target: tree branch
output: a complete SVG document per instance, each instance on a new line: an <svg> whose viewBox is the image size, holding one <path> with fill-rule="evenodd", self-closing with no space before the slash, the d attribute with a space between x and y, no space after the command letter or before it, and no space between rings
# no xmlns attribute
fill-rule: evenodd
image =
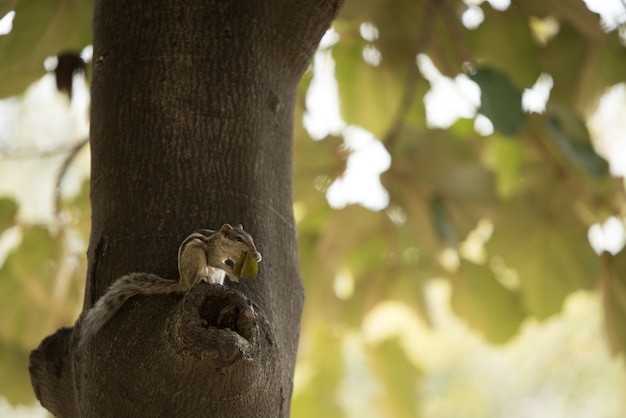
<svg viewBox="0 0 626 418"><path fill-rule="evenodd" d="M404 92L390 128L382 140L388 150L392 150L405 124L406 118L415 98L420 78L420 74L418 66L414 62L409 64ZM421 31L417 40L413 60L426 49L431 40L434 22L438 8L443 0L426 0L424 5Z"/></svg>
<svg viewBox="0 0 626 418"><path fill-rule="evenodd" d="M459 21L455 16L450 6L446 0L441 0L442 6L441 4L443 18L446 23L449 33L453 41L453 43L456 47L461 58L465 63L473 64L475 61L465 38L461 32L462 27Z"/></svg>
<svg viewBox="0 0 626 418"><path fill-rule="evenodd" d="M77 155L84 146L89 142L89 138L87 137L77 143L70 148L68 154L64 160L60 168L55 185L55 216L58 225L62 225L61 212L61 184L66 174L69 167L74 160Z"/></svg>

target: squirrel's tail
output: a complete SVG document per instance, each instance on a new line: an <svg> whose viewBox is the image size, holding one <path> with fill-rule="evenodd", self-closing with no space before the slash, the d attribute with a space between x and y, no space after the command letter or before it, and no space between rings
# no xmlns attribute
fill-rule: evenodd
<svg viewBox="0 0 626 418"><path fill-rule="evenodd" d="M131 273L131 274L123 276L114 282L107 291L94 305L86 314L80 326L80 345L93 337L102 326L107 323L124 304L127 300L136 295L142 294L145 295L157 293L161 294L177 292L179 285L179 281L165 279L155 274L143 273Z"/></svg>

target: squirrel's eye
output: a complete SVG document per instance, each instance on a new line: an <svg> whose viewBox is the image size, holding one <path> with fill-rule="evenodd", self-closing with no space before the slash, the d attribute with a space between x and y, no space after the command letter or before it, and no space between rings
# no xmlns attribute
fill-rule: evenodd
<svg viewBox="0 0 626 418"><path fill-rule="evenodd" d="M241 242L243 242L243 239L239 236L237 236L236 239L236 241Z"/></svg>

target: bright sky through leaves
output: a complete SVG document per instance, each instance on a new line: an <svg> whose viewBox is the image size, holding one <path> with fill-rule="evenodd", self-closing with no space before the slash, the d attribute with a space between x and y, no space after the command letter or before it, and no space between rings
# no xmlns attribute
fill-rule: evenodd
<svg viewBox="0 0 626 418"><path fill-rule="evenodd" d="M480 88L463 73L452 79L441 74L428 56L422 54L417 57L417 63L423 75L430 83L431 87L424 97L427 125L432 128L448 128L460 118L475 118L474 127L480 135L490 135L493 131L493 126L487 117L477 113L480 103ZM354 151L349 158L347 171L331 185L326 195L332 208L341 208L348 204L360 204L373 210L379 210L387 207L389 197L378 178L386 169L389 156L384 147L376 145L376 139L360 141L369 143L368 151ZM314 62L314 76L306 98L307 108L304 118L304 125L313 139L321 139L330 134L338 135L346 128L340 114L339 98L334 71L335 64L328 49L340 39L332 27L323 38ZM615 112L626 112L626 97L618 104L620 87L616 87L602 98L598 110L591 119L589 124L597 126L595 140L600 152L608 161L614 174L626 174L626 135L626 127L610 129L620 124ZM527 113L544 113L554 81L551 75L542 73L533 86L523 89L522 106ZM595 2L587 0L589 8L601 14L603 21L615 22L626 18L626 13L620 0L614 1L621 4L621 9L609 1L602 0ZM533 32L540 42L548 42L558 31L558 23L548 17L546 19L531 21ZM477 27L484 17L482 10L475 7L483 1L465 1L469 6L464 21L467 27ZM602 234L594 233L594 247L598 251L602 248L601 239L606 239L606 249L619 249L624 245L610 239L619 235L619 229L612 233ZM379 38L378 28L369 22L363 22L360 27L360 34L366 40L373 41ZM363 50L363 59L371 65L378 65L383 58L375 47L368 45ZM508 0L494 1L489 2L495 9L504 10L509 6ZM351 134L354 138L360 135L367 136L366 130L353 130ZM616 228L617 224L609 223L605 228Z"/></svg>
<svg viewBox="0 0 626 418"><path fill-rule="evenodd" d="M0 19L0 36L8 34L12 30L14 15L15 17L15 12L13 11L9 11L5 16Z"/></svg>

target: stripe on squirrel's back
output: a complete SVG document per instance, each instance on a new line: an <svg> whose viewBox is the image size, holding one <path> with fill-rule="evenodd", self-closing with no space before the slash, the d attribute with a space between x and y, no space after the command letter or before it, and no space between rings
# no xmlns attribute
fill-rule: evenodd
<svg viewBox="0 0 626 418"><path fill-rule="evenodd" d="M181 247L188 243L189 242L195 239L202 241L206 243L210 242L212 237L213 237L215 232L211 230L205 229L207 230L199 230L195 231L190 235L181 243Z"/></svg>

